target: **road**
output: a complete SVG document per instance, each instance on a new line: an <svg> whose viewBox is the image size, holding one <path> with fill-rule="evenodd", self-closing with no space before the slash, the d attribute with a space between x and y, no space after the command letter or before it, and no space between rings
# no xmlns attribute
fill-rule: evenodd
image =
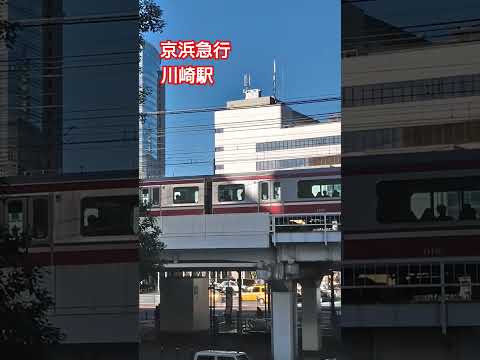
<svg viewBox="0 0 480 360"><path fill-rule="evenodd" d="M260 360L271 359L270 348L270 334L245 335L241 336L225 333L219 334L212 338L210 333L177 335L171 334L163 334L159 337L155 336L154 321L154 309L158 301L158 294L141 294L139 316L142 341L140 351L140 359L185 360L192 360L194 351L209 349L224 349L245 351L251 356L252 360ZM340 345L339 338L339 329L337 324L341 309L340 301L335 302L335 317L330 308L330 302L324 301L318 311L319 325L321 330L323 347L321 352L307 353L300 352L301 360L316 360L328 358L334 358ZM242 301L243 319L254 318L256 313L257 301ZM218 300L215 306L215 314L222 320L226 304ZM301 325L303 313L299 303L297 316L298 320L299 344L301 349ZM233 300L233 310L235 315L238 308L238 295ZM264 306L260 307L264 310Z"/></svg>

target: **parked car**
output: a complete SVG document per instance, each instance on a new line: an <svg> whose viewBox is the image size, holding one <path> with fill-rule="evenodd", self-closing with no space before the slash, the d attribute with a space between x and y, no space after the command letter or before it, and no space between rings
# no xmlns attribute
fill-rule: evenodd
<svg viewBox="0 0 480 360"><path fill-rule="evenodd" d="M239 288L237 282L233 280L228 280L226 281L222 281L224 282L220 283L220 289L224 292L225 292L227 287L231 287L235 293L239 291Z"/></svg>
<svg viewBox="0 0 480 360"><path fill-rule="evenodd" d="M242 352L231 351L209 350L201 351L196 353L193 360L250 360L246 353Z"/></svg>

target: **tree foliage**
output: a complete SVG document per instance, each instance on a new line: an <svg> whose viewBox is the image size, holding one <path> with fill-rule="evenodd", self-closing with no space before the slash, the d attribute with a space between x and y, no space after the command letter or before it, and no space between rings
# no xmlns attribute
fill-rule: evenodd
<svg viewBox="0 0 480 360"><path fill-rule="evenodd" d="M160 7L152 0L140 0L139 5L140 27L140 32L162 32L166 24L165 20L163 18L163 13Z"/></svg>
<svg viewBox="0 0 480 360"><path fill-rule="evenodd" d="M140 267L140 279L144 280L155 276L158 269L159 258L162 250L164 249L164 245L160 240L161 230L156 221L155 217L151 216L149 211L150 207L148 204L141 204L139 224ZM161 8L152 0L140 0L139 5L139 45L140 51L143 47L144 43L143 33L150 32L154 32L161 33L166 25ZM139 105L144 104L148 96L152 94L152 89L148 87L144 87L139 90ZM140 113L140 121L144 121L144 115Z"/></svg>
<svg viewBox="0 0 480 360"><path fill-rule="evenodd" d="M0 343L11 345L19 345L33 347L37 349L60 342L64 337L60 330L52 325L48 319L48 313L55 305L44 280L47 273L45 269L32 265L28 251L28 245L31 239L24 233L9 234L5 228L0 228L1 239L4 245L0 261Z"/></svg>
<svg viewBox="0 0 480 360"><path fill-rule="evenodd" d="M141 215L139 221L139 233L140 255L140 279L144 280L150 277L154 277L158 270L158 266L160 259L160 255L165 246L160 240L161 230L157 223L156 218L149 213L150 206L146 205L141 205Z"/></svg>
<svg viewBox="0 0 480 360"><path fill-rule="evenodd" d="M21 26L17 23L4 20L0 20L0 40L4 41L4 42L7 47L7 48L12 49L16 39L17 33Z"/></svg>
<svg viewBox="0 0 480 360"><path fill-rule="evenodd" d="M154 32L161 33L167 24L163 18L163 12L159 6L152 0L139 0L139 31L140 47L142 47L144 43L143 33Z"/></svg>

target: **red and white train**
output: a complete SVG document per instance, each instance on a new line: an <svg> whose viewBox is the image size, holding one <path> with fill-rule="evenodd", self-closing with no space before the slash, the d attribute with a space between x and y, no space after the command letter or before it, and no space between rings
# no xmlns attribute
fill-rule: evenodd
<svg viewBox="0 0 480 360"><path fill-rule="evenodd" d="M169 216L266 212L273 214L339 213L341 206L341 172L340 167L293 170L229 175L200 176L185 178L167 178L143 180L141 194L143 202L150 204L152 216Z"/></svg>
<svg viewBox="0 0 480 360"><path fill-rule="evenodd" d="M138 323L138 239L137 235L138 217L138 172L116 172L108 173L33 177L3 178L0 184L0 229L13 235L25 233L29 235L26 243L8 239L3 235L0 239L3 253L10 251L13 260L22 261L23 256L16 258L13 250L28 249L29 263L48 270L45 279L47 288L51 290L55 305L51 315L52 322L66 334L65 343L127 343L135 345L138 341L137 327Z"/></svg>
<svg viewBox="0 0 480 360"><path fill-rule="evenodd" d="M343 250L344 258L349 260L364 259L453 257L480 256L480 249L477 239L480 234L480 170L479 166L480 150L467 150L457 149L450 151L438 151L397 155L393 154L344 158L342 182L344 186L343 212Z"/></svg>

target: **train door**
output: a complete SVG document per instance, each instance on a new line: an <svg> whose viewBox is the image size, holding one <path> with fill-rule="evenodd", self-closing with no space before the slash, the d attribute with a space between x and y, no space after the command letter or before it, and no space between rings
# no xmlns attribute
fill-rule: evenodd
<svg viewBox="0 0 480 360"><path fill-rule="evenodd" d="M156 207L160 206L161 202L161 196L160 187L157 186L150 189L151 193L150 194L150 200L152 207Z"/></svg>
<svg viewBox="0 0 480 360"><path fill-rule="evenodd" d="M262 206L268 205L269 204L271 200L270 187L270 182L266 181L260 181L258 187L258 209L260 213L260 211Z"/></svg>
<svg viewBox="0 0 480 360"><path fill-rule="evenodd" d="M204 188L204 210L205 214L212 214L212 180L207 178L205 179Z"/></svg>

